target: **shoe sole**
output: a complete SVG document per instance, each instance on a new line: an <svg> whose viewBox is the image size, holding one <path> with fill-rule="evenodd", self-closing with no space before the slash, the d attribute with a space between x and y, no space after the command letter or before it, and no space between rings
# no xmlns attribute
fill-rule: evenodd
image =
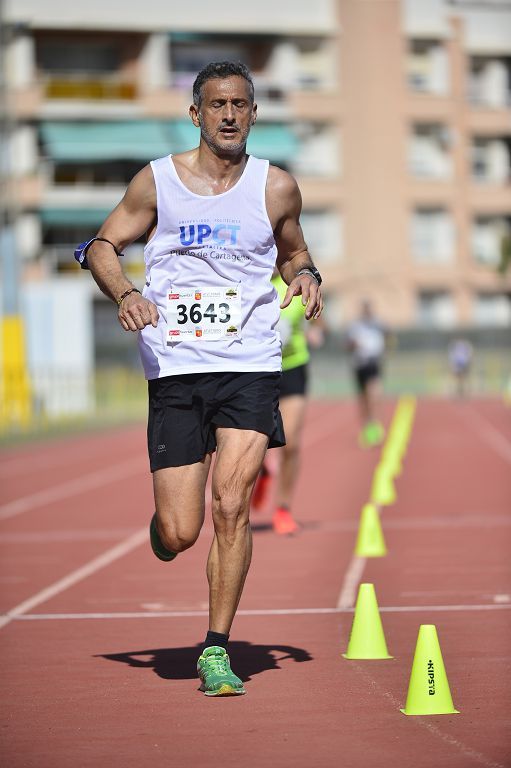
<svg viewBox="0 0 511 768"><path fill-rule="evenodd" d="M218 690L212 691L205 691L202 685L201 688L202 692L204 692L205 696L212 697L221 697L242 695L246 694L245 689L237 689L227 684L223 684Z"/></svg>

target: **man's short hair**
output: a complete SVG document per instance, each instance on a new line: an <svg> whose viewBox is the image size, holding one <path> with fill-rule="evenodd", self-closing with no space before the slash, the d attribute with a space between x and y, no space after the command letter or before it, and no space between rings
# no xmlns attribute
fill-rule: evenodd
<svg viewBox="0 0 511 768"><path fill-rule="evenodd" d="M249 86L249 93L252 104L254 101L254 87L252 77L250 71L242 62L223 61L221 62L212 62L205 66L198 74L193 85L193 102L196 107L200 107L202 99L202 87L206 81L213 79L223 79L234 76L239 76L245 79Z"/></svg>

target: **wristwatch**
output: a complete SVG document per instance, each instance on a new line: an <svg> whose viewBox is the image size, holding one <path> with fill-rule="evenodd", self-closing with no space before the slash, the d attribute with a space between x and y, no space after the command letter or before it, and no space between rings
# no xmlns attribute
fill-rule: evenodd
<svg viewBox="0 0 511 768"><path fill-rule="evenodd" d="M303 274L310 274L317 282L319 287L322 282L322 278L320 272L314 267L309 267L301 269L296 276L297 277Z"/></svg>

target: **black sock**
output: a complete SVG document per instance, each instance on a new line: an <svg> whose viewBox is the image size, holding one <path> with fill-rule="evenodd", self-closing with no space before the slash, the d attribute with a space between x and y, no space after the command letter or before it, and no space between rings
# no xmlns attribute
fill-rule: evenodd
<svg viewBox="0 0 511 768"><path fill-rule="evenodd" d="M214 631L208 630L203 646L203 650L208 647L215 646L219 646L226 649L229 637L229 634L218 633Z"/></svg>

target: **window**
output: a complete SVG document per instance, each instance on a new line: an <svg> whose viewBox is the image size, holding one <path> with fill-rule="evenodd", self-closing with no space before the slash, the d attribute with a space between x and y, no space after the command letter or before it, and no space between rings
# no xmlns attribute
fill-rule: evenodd
<svg viewBox="0 0 511 768"><path fill-rule="evenodd" d="M314 260L319 265L338 262L342 259L343 251L343 238L342 219L335 211L304 211L301 216L301 223L305 239L309 247Z"/></svg>
<svg viewBox="0 0 511 768"><path fill-rule="evenodd" d="M450 328L454 326L456 321L456 314L452 295L446 291L421 291L418 295L416 317L418 326L425 328Z"/></svg>
<svg viewBox="0 0 511 768"><path fill-rule="evenodd" d="M123 72L123 66L129 61L136 59L140 51L141 39L128 36L124 38L114 38L107 35L75 34L36 34L36 61L45 89L45 95L48 99L131 100L136 97L136 86L133 76Z"/></svg>
<svg viewBox="0 0 511 768"><path fill-rule="evenodd" d="M189 90L198 71L211 61L233 60L245 62L253 74L258 102L284 100L291 89L311 90L332 86L332 73L335 69L334 60L335 46L321 37L282 37L276 34L272 35L185 33L173 33L170 38L170 54L172 82L177 87Z"/></svg>
<svg viewBox="0 0 511 768"><path fill-rule="evenodd" d="M502 327L511 326L511 295L507 294L491 294L480 294L475 297L473 318L476 325L485 326L493 326Z"/></svg>
<svg viewBox="0 0 511 768"><path fill-rule="evenodd" d="M60 37L58 38L46 38L38 41L37 48L37 62L40 69L46 74L91 73L104 73L117 71L120 66L121 58L119 48L113 40L99 42L92 39L78 39L67 41Z"/></svg>
<svg viewBox="0 0 511 768"><path fill-rule="evenodd" d="M511 58L501 57L473 56L470 61L469 82L469 99L473 104L490 107L499 108L508 106L511 100Z"/></svg>
<svg viewBox="0 0 511 768"><path fill-rule="evenodd" d="M447 54L444 46L440 41L417 39L410 42L407 66L407 78L411 90L439 94L445 94L448 90L448 65Z"/></svg>
<svg viewBox="0 0 511 768"><path fill-rule="evenodd" d="M472 253L474 260L480 264L497 268L501 262L504 242L511 237L511 219L501 216L495 216L491 217L477 217L472 224Z"/></svg>
<svg viewBox="0 0 511 768"><path fill-rule="evenodd" d="M294 128L300 141L299 151L295 154L291 167L293 173L316 177L330 177L339 175L341 171L341 150L338 130L329 124L325 125L309 122L296 123Z"/></svg>
<svg viewBox="0 0 511 768"><path fill-rule="evenodd" d="M450 155L451 135L447 126L439 123L426 123L414 125L409 142L409 168L411 173L418 178L440 179L449 177L451 173L451 159Z"/></svg>
<svg viewBox="0 0 511 768"><path fill-rule="evenodd" d="M509 181L511 174L511 141L504 138L491 139L475 138L472 143L472 175L474 180L487 183L505 184Z"/></svg>
<svg viewBox="0 0 511 768"><path fill-rule="evenodd" d="M414 211L411 218L411 245L413 257L417 262L427 264L442 264L449 263L453 260L454 252L454 229L451 214L442 208L421 208Z"/></svg>

